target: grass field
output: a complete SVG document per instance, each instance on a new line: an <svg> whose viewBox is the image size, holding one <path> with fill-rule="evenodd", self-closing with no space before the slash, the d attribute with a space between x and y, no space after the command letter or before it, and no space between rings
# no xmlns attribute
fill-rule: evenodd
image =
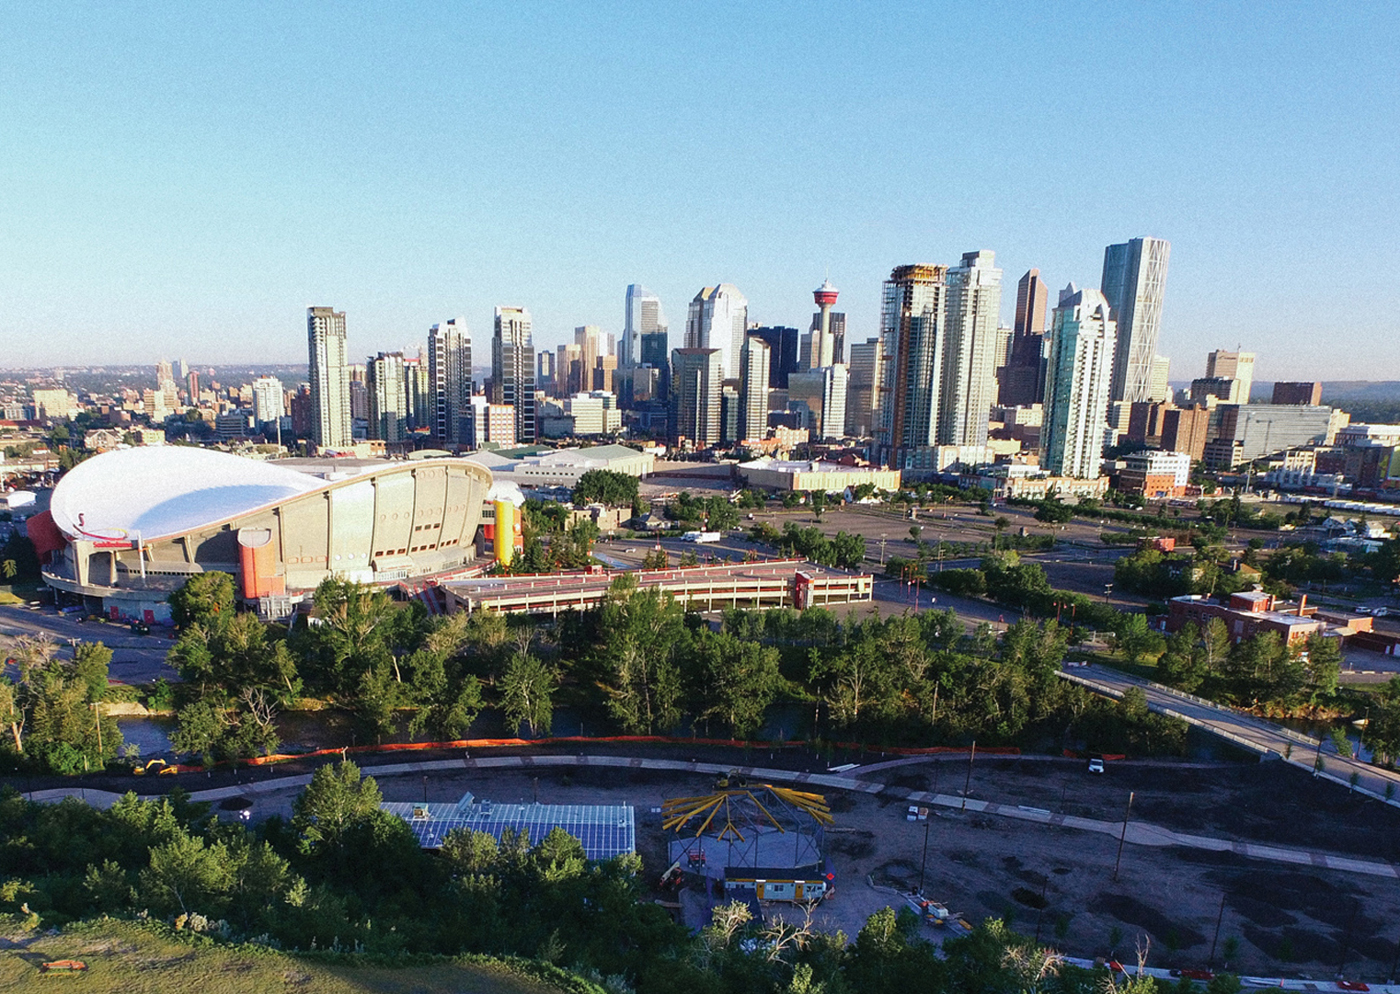
<svg viewBox="0 0 1400 994"><path fill-rule="evenodd" d="M519 973L504 964L460 964L448 962L405 967L347 966L261 950L247 951L204 944L196 946L130 923L109 922L83 926L56 936L8 930L0 941L0 990L20 992L61 989L106 994L264 994L283 991L305 994L362 994L369 991L396 994L554 994L564 989ZM86 973L70 975L44 974L38 969L43 961L78 958L88 965Z"/></svg>

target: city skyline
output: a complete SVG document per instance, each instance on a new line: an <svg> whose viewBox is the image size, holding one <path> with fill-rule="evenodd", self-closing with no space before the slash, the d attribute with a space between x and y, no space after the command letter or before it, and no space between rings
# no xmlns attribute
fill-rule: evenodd
<svg viewBox="0 0 1400 994"><path fill-rule="evenodd" d="M878 334L881 284L891 267L912 261L951 266L969 246L992 250L1007 274L1038 268L1048 286L1094 284L1105 244L1145 234L1173 242L1172 296L1162 316L1161 354L1175 357L1240 346L1260 354L1259 379L1347 378L1349 353L1307 354L1310 341L1343 337L1379 370L1400 369L1400 338L1385 294L1400 253L1387 224L1400 200L1393 159L1396 8L1205 9L1180 3L1122 10L1072 4L1049 13L908 10L895 22L830 5L802 11L734 6L718 9L736 43L703 62L690 58L690 17L661 9L639 13L600 6L552 12L392 9L326 17L269 7L240 12L165 8L163 18L137 18L118 8L7 8L0 26L15 42L0 81L5 238L0 239L0 342L9 366L152 362L171 346L212 363L299 357L291 334L305 307L331 299L350 316L351 355L395 348L446 312L490 329L494 306L518 301L533 312L539 345L553 348L581 324L621 333L625 286L639 282L658 294L676 332L695 289L721 279L744 289L755 323L806 327L810 289L826 272L841 289L852 342ZM891 143L878 123L899 93L949 91L1002 66L978 93L978 111ZM1135 168L1051 138L1088 122L1123 146L1150 149ZM694 121L718 118L749 155L694 157ZM1297 274L1340 258L1324 294ZM336 134L325 155L306 156L307 135ZM641 127L648 138L633 156L616 152Z"/></svg>

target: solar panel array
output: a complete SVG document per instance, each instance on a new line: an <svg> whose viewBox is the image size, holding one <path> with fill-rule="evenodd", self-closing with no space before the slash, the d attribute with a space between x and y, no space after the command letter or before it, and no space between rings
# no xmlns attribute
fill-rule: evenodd
<svg viewBox="0 0 1400 994"><path fill-rule="evenodd" d="M382 809L405 820L423 848L439 849L446 835L454 829L468 828L489 833L499 840L506 829L527 833L530 844L537 844L556 826L582 842L587 859L600 860L635 852L635 821L633 808L628 805L588 805L494 804L488 801L475 801L470 793L458 803L387 802Z"/></svg>

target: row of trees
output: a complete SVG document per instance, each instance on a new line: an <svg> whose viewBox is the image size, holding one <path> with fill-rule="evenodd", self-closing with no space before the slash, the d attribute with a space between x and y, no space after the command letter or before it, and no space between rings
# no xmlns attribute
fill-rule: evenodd
<svg viewBox="0 0 1400 994"><path fill-rule="evenodd" d="M768 522L761 522L750 529L750 540L773 546L784 556L799 556L824 565L847 569L859 568L865 560L865 536L839 531L833 536L827 536L814 526L803 527L795 522L788 521L780 532Z"/></svg>
<svg viewBox="0 0 1400 994"><path fill-rule="evenodd" d="M210 819L207 805L190 803L181 793L146 803L129 794L104 812L72 799L56 805L29 803L10 791L0 800L0 912L25 912L35 928L103 915L175 921L187 929L295 949L353 948L371 956L472 953L521 956L562 965L610 990L654 994L880 994L1024 991L1083 994L1100 989L1106 975L1060 965L1052 953L994 919L936 948L922 937L923 925L911 911L884 909L870 916L855 938L816 929L801 909L756 921L743 903L720 904L706 927L693 934L644 897L641 859L634 855L590 862L578 840L557 829L540 840L508 832L500 838L469 830L452 832L439 853L424 853L404 821L381 810L379 786L350 763L321 767L294 802L292 819L270 818L255 830ZM1152 981L1135 981L1128 991L1151 994ZM1209 994L1238 990L1222 980L1212 983Z"/></svg>
<svg viewBox="0 0 1400 994"><path fill-rule="evenodd" d="M16 677L0 676L0 745L16 765L68 775L102 767L106 761L118 755L124 743L116 722L101 712L100 706L106 697L111 650L99 642L78 644L70 661L58 658L58 646L46 637L20 636L4 640L6 662L16 668Z"/></svg>

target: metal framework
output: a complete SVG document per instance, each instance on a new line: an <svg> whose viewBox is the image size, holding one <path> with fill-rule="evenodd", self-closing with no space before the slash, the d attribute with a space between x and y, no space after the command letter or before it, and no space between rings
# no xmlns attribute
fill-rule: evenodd
<svg viewBox="0 0 1400 994"><path fill-rule="evenodd" d="M767 784L718 788L710 794L664 800L661 812L663 830L678 836L668 846L670 858L681 867L714 879L725 879L727 870L739 868L811 868L823 862L824 827L834 824L830 809L823 795Z"/></svg>

